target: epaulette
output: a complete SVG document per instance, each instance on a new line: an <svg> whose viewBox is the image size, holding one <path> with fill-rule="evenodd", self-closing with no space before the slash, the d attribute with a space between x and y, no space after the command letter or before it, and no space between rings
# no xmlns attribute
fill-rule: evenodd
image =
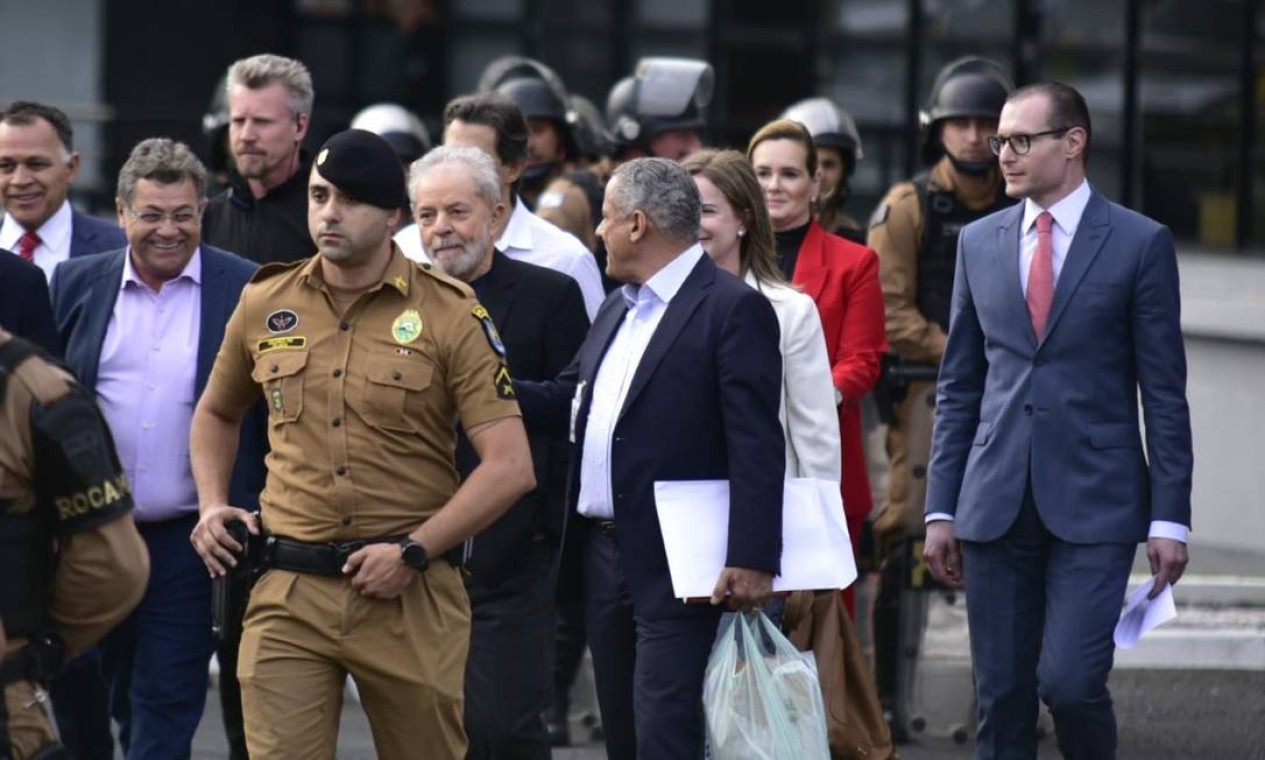
<svg viewBox="0 0 1265 760"><path fill-rule="evenodd" d="M455 291L463 297L474 298L474 291L468 284L458 279L445 274L439 267L431 263L427 263L413 262L421 273L450 288Z"/></svg>
<svg viewBox="0 0 1265 760"><path fill-rule="evenodd" d="M263 264L254 274L249 281L251 283L257 283L304 265L308 260L307 258L291 262L274 262Z"/></svg>

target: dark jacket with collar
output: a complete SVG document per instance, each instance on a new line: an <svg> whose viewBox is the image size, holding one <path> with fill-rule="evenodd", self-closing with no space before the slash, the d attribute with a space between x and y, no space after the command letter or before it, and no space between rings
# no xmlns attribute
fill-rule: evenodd
<svg viewBox="0 0 1265 760"><path fill-rule="evenodd" d="M203 217L202 238L204 242L236 253L259 263L296 261L314 255L316 248L309 231L307 217L307 187L311 165L306 156L301 156L300 166L294 175L259 199L254 198L246 180L234 172L230 175L228 187L209 201Z"/></svg>
<svg viewBox="0 0 1265 760"><path fill-rule="evenodd" d="M53 283L52 302L58 330L65 349L65 361L84 387L95 392L102 346L122 282L126 248L74 259L59 264ZM204 244L201 248L202 264L200 331L195 379L195 397L201 397L223 338L226 323L236 307L241 291L257 269L256 265L233 254ZM264 457L268 450L266 412L259 404L243 420L238 453L230 488L230 503L251 510L258 509L258 496L263 487L265 476Z"/></svg>

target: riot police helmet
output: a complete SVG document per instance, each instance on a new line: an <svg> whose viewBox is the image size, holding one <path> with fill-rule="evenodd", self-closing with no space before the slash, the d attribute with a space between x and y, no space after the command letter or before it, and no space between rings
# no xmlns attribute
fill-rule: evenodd
<svg viewBox="0 0 1265 760"><path fill-rule="evenodd" d="M817 146L837 148L846 162L845 176L850 177L864 156L861 138L853 117L828 98L814 97L797 102L785 110L779 118L801 122L808 130Z"/></svg>
<svg viewBox="0 0 1265 760"><path fill-rule="evenodd" d="M714 70L706 61L684 58L651 57L641 59L635 68L633 76L622 79L610 91L607 103L607 124L619 148L643 147L657 136L669 130L700 131L706 127L706 109L710 104L714 89Z"/></svg>
<svg viewBox="0 0 1265 760"><path fill-rule="evenodd" d="M390 145L405 166L409 165L430 150L432 143L428 131L418 117L399 104L385 102L372 105L359 112L352 120L349 128L369 131L380 136Z"/></svg>
<svg viewBox="0 0 1265 760"><path fill-rule="evenodd" d="M578 153L591 160L596 160L613 152L613 137L607 129L603 114L592 101L580 95L572 94L570 98L570 107L576 118L572 128Z"/></svg>
<svg viewBox="0 0 1265 760"><path fill-rule="evenodd" d="M920 121L924 127L930 129L943 120L954 118L978 118L997 119L1008 95L1015 88L1011 78L1000 65L988 59L976 57L966 57L953 61L942 68L935 80L925 109L920 112Z"/></svg>

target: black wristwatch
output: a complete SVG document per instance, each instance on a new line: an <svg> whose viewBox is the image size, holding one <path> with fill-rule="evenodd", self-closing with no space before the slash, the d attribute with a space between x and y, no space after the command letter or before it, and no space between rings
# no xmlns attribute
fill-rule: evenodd
<svg viewBox="0 0 1265 760"><path fill-rule="evenodd" d="M420 572L427 570L429 563L429 556L424 546L410 538L405 538L399 543L401 550L401 557L404 564Z"/></svg>

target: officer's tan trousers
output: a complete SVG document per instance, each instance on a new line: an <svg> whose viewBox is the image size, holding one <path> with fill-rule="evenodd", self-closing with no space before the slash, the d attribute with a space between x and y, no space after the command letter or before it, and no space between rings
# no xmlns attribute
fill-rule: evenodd
<svg viewBox="0 0 1265 760"><path fill-rule="evenodd" d="M465 758L467 743L462 723L464 670L470 633L469 605L459 572L441 560L412 582L401 597L393 600L365 599L344 579L270 570L255 585L246 614L238 666L248 749L253 760L333 759L335 753L345 676L353 677L373 733L377 756L383 760Z"/></svg>
<svg viewBox="0 0 1265 760"><path fill-rule="evenodd" d="M896 407L894 423L888 427L887 448L889 466L887 494L874 521L875 539L883 544L906 537L908 526L914 526L915 536L920 534L921 515L924 507L921 498L911 499L911 468L915 462L925 467L929 463L931 418L935 411L925 403L924 395L934 384L928 381L911 383L907 395ZM911 424L913 415L925 415L926 419L917 420L919 424ZM918 515L911 515L910 510L918 510ZM918 496L922 496L922 489L918 489Z"/></svg>

